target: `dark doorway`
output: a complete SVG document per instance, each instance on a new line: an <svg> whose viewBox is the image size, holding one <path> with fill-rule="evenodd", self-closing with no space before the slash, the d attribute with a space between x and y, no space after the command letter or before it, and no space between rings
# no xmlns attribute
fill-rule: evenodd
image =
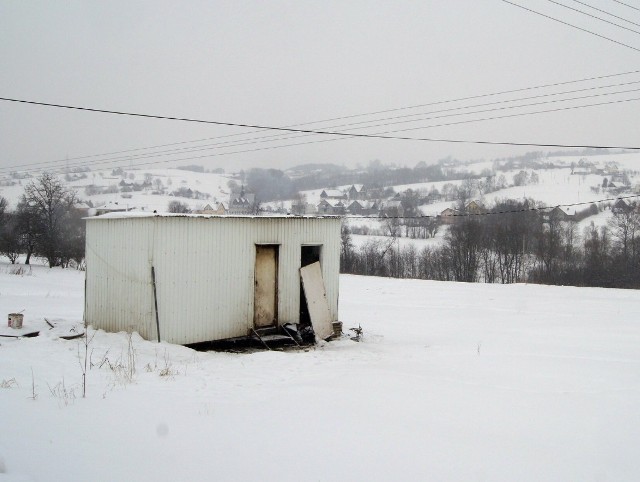
<svg viewBox="0 0 640 482"><path fill-rule="evenodd" d="M321 258L321 253L322 245L303 245L301 248L301 268L316 262L320 262ZM300 314L299 323L304 326L311 326L311 321L309 315L306 299L302 285L302 281L300 281Z"/></svg>

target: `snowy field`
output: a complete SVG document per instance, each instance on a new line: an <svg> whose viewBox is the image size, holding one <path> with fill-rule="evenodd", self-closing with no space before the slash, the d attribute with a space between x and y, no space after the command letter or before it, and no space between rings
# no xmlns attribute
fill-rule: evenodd
<svg viewBox="0 0 640 482"><path fill-rule="evenodd" d="M365 335L360 344L345 338L302 351L237 353L197 352L184 347L148 342L129 335L91 331L90 358L94 365L87 373L87 398L81 398L82 343L58 339L46 333L34 338L0 338L0 481L84 481L272 480L595 481L640 481L640 291L525 285L487 285L341 276L340 315L346 329L361 324ZM0 263L0 312L24 311L26 325L48 318L71 323L81 321L83 308L83 272L35 267L23 275L11 274L11 266Z"/></svg>

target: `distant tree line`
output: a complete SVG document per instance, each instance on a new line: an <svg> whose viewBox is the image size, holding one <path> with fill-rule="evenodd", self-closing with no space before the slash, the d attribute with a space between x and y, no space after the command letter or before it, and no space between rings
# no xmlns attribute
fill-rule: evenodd
<svg viewBox="0 0 640 482"><path fill-rule="evenodd" d="M464 169L464 163L452 158L441 159L437 164L428 165L424 162L419 162L415 167L400 167L384 164L378 160L370 162L367 167L353 170L331 164L327 165L318 165L312 164L298 167L297 175L292 178L282 170L254 168L247 172L241 171L240 182L252 192L261 202L291 199L300 191L356 184L366 185L370 189L378 188L382 192L384 186L443 181L455 181L464 180L468 183L473 183L479 191L490 192L505 188L507 184L504 174L497 176L495 172L488 168L479 173L473 173ZM539 182L536 172L527 172L523 170L514 176L514 185L533 184ZM433 192L445 200L458 198L456 184L448 184L442 187L442 193ZM237 181L232 181L233 185L237 185Z"/></svg>
<svg viewBox="0 0 640 482"><path fill-rule="evenodd" d="M283 171L276 169L264 169L258 168L250 169L247 173L241 172L241 181L249 191L254 192L260 202L291 199L300 191L352 184L364 184L370 187L380 187L384 186L429 181L458 180L467 177L481 177L464 173L451 169L444 169L441 164L428 166L424 163L420 163L415 168L397 167L390 165L384 165L379 161L372 161L367 168L358 170L349 170L344 167L333 165L310 165L304 166L304 173L293 179Z"/></svg>
<svg viewBox="0 0 640 482"><path fill-rule="evenodd" d="M72 261L78 266L82 265L85 253L85 227L82 217L87 214L76 207L77 201L75 192L68 189L53 174L45 173L25 186L24 192L14 210L10 210L7 201L0 197L0 254L4 255L14 264L20 255L25 255L25 264L30 264L33 257L44 258L50 267L59 266L68 267Z"/></svg>
<svg viewBox="0 0 640 482"><path fill-rule="evenodd" d="M461 162L451 158L446 158L435 164L428 165L424 162L420 162L414 167L399 167L388 164L384 164L378 160L371 161L366 167L354 170L350 170L343 167L332 165L328 168L322 166L315 169L306 168L311 171L292 180L293 188L299 191L353 184L363 184L369 187L378 187L425 182L446 181L484 177L487 173L479 174L472 174L460 168Z"/></svg>
<svg viewBox="0 0 640 482"><path fill-rule="evenodd" d="M267 169L255 168L249 170L246 175L246 179L242 179L245 187L251 192L255 193L257 201L262 202L276 200L292 199L295 195L297 191L291 179L283 171L276 169Z"/></svg>
<svg viewBox="0 0 640 482"><path fill-rule="evenodd" d="M354 247L349 228L345 225L342 230L341 271L345 273L402 278L413 278L451 281L501 283L528 282L548 284L626 288L640 288L640 212L636 209L616 211L607 225L599 227L592 225L579 234L576 220L567 221L558 215L550 215L548 211L530 209L539 205L531 201L506 200L496 204L490 211L514 211L503 214L461 217L450 226L441 246L418 249L413 244L401 249L393 236L386 241L371 241L358 248Z"/></svg>

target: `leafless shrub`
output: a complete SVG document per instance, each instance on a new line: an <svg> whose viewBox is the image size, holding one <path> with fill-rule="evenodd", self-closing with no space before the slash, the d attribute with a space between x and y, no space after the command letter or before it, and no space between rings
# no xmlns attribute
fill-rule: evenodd
<svg viewBox="0 0 640 482"><path fill-rule="evenodd" d="M133 344L132 333L128 333L127 342L126 353L123 349L117 359L112 360L108 357L109 353L109 350L106 351L99 363L90 365L92 366L96 366L100 369L106 366L112 371L115 377L114 384L119 384L124 385L133 382L136 372L136 352Z"/></svg>
<svg viewBox="0 0 640 482"><path fill-rule="evenodd" d="M3 379L0 383L0 388L10 389L11 388L17 387L19 386L15 378L11 378L9 379Z"/></svg>
<svg viewBox="0 0 640 482"><path fill-rule="evenodd" d="M12 266L8 268L8 274L20 276L32 276L32 269L30 265L28 270L23 266Z"/></svg>
<svg viewBox="0 0 640 482"><path fill-rule="evenodd" d="M49 390L52 396L63 402L65 406L73 403L76 398L75 389L74 387L66 387L64 377L61 382L52 387L48 385Z"/></svg>
<svg viewBox="0 0 640 482"><path fill-rule="evenodd" d="M178 372L175 370L173 370L171 361L170 360L167 352L165 349L164 358L164 367L160 370L159 375L162 377L166 377L175 375Z"/></svg>
<svg viewBox="0 0 640 482"><path fill-rule="evenodd" d="M354 336L351 337L351 340L358 342L362 341L363 335L363 330L362 328L359 324L357 328L350 328L349 330L353 332L354 332Z"/></svg>
<svg viewBox="0 0 640 482"><path fill-rule="evenodd" d="M33 400L36 400L38 395L36 392L35 387L35 381L34 376L33 369L31 366L32 384L32 394L30 398Z"/></svg>
<svg viewBox="0 0 640 482"><path fill-rule="evenodd" d="M89 353L89 346L94 338L96 333L89 337L88 332L88 327L85 321L85 329L84 336L80 339L82 340L78 345L78 359L82 375L82 397L86 399L86 384L87 368L89 365L89 369L92 367L91 360L90 361L91 356ZM81 352L81 346L84 350L84 352Z"/></svg>

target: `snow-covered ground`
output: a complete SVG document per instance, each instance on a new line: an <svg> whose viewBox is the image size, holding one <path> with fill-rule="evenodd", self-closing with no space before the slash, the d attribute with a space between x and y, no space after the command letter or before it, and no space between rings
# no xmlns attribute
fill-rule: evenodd
<svg viewBox="0 0 640 482"><path fill-rule="evenodd" d="M486 203L492 204L496 199L516 199L531 198L535 200L544 202L547 206L554 206L560 204L568 204L593 201L611 197L605 192L594 192L591 188L601 186L603 177L598 175L571 175L570 169L551 169L536 171L540 179L538 183L521 186L516 186L488 194L485 198Z"/></svg>
<svg viewBox="0 0 640 482"><path fill-rule="evenodd" d="M584 159L595 164L600 167L604 167L607 162L615 162L620 169L628 169L637 171L639 167L640 155L636 150L632 152L620 153L606 153L598 155L594 155L586 156L582 155L552 156L548 156L548 161L555 163L561 163L568 167L573 163L577 164Z"/></svg>
<svg viewBox="0 0 640 482"><path fill-rule="evenodd" d="M91 332L87 398L81 398L82 342L57 339L46 333L34 338L0 340L0 480L19 481L332 480L347 480L634 481L640 479L640 350L640 291L523 285L487 285L341 276L340 317L347 329L361 324L365 334L361 344L345 338L302 351L237 353L197 352L184 347L148 342L137 337L121 333ZM12 274L10 265L0 264L0 312L24 311L26 325L47 318L81 321L83 272L35 267L23 275ZM132 377L128 361L133 353L135 372Z"/></svg>

